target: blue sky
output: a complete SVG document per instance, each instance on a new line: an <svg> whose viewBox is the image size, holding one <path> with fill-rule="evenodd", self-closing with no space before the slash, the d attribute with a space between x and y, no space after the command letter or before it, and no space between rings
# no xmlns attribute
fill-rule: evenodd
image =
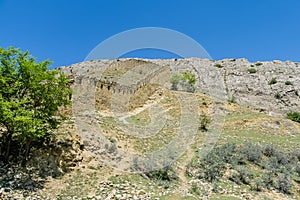
<svg viewBox="0 0 300 200"><path fill-rule="evenodd" d="M172 29L188 35L204 47L213 59L234 58L244 57L251 61L261 61L278 59L285 60L300 61L300 1L296 0L211 0L204 1L198 0L115 0L87 0L83 1L75 0L23 0L0 0L0 17L1 21L0 38L0 46L6 48L10 46L15 46L28 51L39 60L50 59L54 61L53 66L67 65L82 61L92 49L102 41L120 32L139 27L162 27ZM129 53L124 56L131 57L168 58L176 56L171 53L149 49Z"/></svg>

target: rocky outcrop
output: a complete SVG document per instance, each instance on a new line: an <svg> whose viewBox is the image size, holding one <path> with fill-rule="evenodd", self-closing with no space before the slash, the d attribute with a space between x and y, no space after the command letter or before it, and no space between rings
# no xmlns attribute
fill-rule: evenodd
<svg viewBox="0 0 300 200"><path fill-rule="evenodd" d="M197 79L196 85L196 92L201 92L220 99L238 103L242 105L252 107L266 112L271 115L284 115L289 112L300 111L300 64L289 61L284 62L280 61L261 62L253 63L249 62L245 59L227 59L215 61L206 59L190 58L186 59L174 59L162 60L156 59L152 60L146 59L141 59L133 61L135 59L101 60L84 62L65 67L59 68L68 75L76 79L85 76L94 77L104 72L107 67L117 62L124 62L129 60L137 63L142 61L154 64L162 68L169 66L172 73L188 71L195 74Z"/></svg>

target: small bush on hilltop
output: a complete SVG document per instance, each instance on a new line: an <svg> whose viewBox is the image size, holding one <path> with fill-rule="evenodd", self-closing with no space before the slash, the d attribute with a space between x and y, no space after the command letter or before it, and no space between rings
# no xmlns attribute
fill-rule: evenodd
<svg viewBox="0 0 300 200"><path fill-rule="evenodd" d="M219 68L223 68L224 66L218 63L214 65L215 67Z"/></svg>
<svg viewBox="0 0 300 200"><path fill-rule="evenodd" d="M178 88L179 86L183 89L184 89L189 92L194 92L195 90L195 88L196 78L194 74L187 72L181 72L183 73L178 73L173 75L170 80L171 84L171 88L172 90L176 90L180 89Z"/></svg>
<svg viewBox="0 0 300 200"><path fill-rule="evenodd" d="M171 89L174 90L178 90L178 85L181 79L181 78L180 74L175 74L171 77L170 81L171 83Z"/></svg>
<svg viewBox="0 0 300 200"><path fill-rule="evenodd" d="M291 81L287 81L286 80L285 85L293 85Z"/></svg>
<svg viewBox="0 0 300 200"><path fill-rule="evenodd" d="M254 64L257 66L260 66L264 64L262 62L258 62Z"/></svg>
<svg viewBox="0 0 300 200"><path fill-rule="evenodd" d="M272 85L277 83L277 79L276 78L272 78L269 82L269 85Z"/></svg>
<svg viewBox="0 0 300 200"><path fill-rule="evenodd" d="M258 71L254 68L249 68L248 71L250 74L255 73Z"/></svg>

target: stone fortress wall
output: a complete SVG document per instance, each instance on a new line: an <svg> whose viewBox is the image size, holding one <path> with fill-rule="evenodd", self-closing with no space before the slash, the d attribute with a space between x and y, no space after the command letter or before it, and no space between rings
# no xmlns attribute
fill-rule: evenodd
<svg viewBox="0 0 300 200"><path fill-rule="evenodd" d="M98 110L109 110L113 109L115 113L116 112L125 112L133 109L143 104L148 98L157 88L158 85L164 85L167 80L165 79L169 77L169 67L157 65L153 63L134 59L130 59L123 61L117 61L113 63L103 72L101 77L97 84L96 100L97 104L96 105ZM139 90L139 95L137 96L135 95Z"/></svg>
<svg viewBox="0 0 300 200"><path fill-rule="evenodd" d="M126 112L142 105L152 93L156 91L159 85L165 85L169 80L170 70L168 65L160 66L149 61L145 61L136 59L126 59L124 60L116 60L107 63L107 66L99 65L96 67L98 61L89 61L84 64L80 63L76 66L74 71L74 66L62 68L70 77L78 79L80 84L83 78L89 77L96 86L96 106L97 110L113 110L116 112ZM81 70L77 68L81 66Z"/></svg>

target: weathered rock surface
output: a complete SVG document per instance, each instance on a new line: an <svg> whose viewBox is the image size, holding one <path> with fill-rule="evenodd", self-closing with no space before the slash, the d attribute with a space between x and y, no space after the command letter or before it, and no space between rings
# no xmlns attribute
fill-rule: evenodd
<svg viewBox="0 0 300 200"><path fill-rule="evenodd" d="M225 101L234 101L242 105L252 107L266 112L270 115L277 115L282 116L289 112L300 112L300 63L288 61L284 62L278 61L251 63L244 59L227 59L216 61L206 59L192 58L186 59L171 59L165 60L153 59L141 59L162 66L169 66L171 70L171 74L173 73L188 71L195 74L197 79L196 84L196 92L201 92ZM91 77L96 74L100 74L109 66L117 62L129 61L134 59L115 59L111 60L102 60L88 61L58 68L71 77L76 78L87 76Z"/></svg>

